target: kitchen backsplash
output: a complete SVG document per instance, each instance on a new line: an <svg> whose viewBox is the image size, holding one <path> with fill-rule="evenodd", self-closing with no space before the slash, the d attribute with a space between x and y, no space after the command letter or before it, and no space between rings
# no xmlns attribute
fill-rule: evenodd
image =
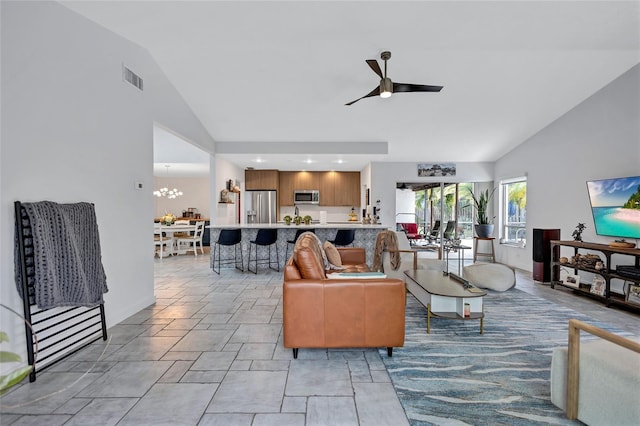
<svg viewBox="0 0 640 426"><path fill-rule="evenodd" d="M306 215L312 216L312 220L320 220L320 211L326 211L327 217L327 222L344 222L349 220L349 214L351 211L351 207L334 207L311 205L298 205L299 215L303 217ZM295 207L287 206L282 206L280 209L280 221L286 215L294 216ZM362 213L357 206L355 210L358 215L358 220L361 220Z"/></svg>

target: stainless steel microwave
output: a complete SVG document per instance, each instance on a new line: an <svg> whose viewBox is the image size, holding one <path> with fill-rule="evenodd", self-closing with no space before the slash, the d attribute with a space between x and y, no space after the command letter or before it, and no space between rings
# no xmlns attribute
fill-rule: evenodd
<svg viewBox="0 0 640 426"><path fill-rule="evenodd" d="M294 204L319 204L319 190L294 190Z"/></svg>

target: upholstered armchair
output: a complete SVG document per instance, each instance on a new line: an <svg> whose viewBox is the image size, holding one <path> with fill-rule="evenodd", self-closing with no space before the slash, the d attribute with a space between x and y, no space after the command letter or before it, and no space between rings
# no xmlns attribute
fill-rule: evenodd
<svg viewBox="0 0 640 426"><path fill-rule="evenodd" d="M445 268L445 262L437 259L428 259L418 258L418 251L411 248L409 241L404 232L400 231L382 231L380 235L384 235L383 232L387 234L387 238L391 242L384 247L376 247L376 252L381 253L381 259L380 267L376 268L376 263L374 260L374 269L379 269L380 271L385 273L388 277L401 279L405 282L406 278L403 271L411 269L427 269L443 271ZM376 243L380 244L381 237ZM395 245L398 248L390 248Z"/></svg>

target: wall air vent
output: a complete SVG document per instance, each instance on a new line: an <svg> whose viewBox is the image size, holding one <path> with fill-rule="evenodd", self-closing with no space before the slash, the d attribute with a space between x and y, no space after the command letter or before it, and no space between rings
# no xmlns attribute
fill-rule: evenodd
<svg viewBox="0 0 640 426"><path fill-rule="evenodd" d="M140 90L142 91L143 89L143 79L123 64L123 80L131 84L136 87Z"/></svg>

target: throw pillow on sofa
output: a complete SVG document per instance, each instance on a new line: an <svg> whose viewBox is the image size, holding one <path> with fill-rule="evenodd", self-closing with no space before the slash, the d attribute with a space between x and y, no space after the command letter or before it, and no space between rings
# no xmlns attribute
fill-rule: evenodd
<svg viewBox="0 0 640 426"><path fill-rule="evenodd" d="M342 266L342 262L341 257L336 247L330 242L326 241L323 245L323 249L330 264L336 266Z"/></svg>

